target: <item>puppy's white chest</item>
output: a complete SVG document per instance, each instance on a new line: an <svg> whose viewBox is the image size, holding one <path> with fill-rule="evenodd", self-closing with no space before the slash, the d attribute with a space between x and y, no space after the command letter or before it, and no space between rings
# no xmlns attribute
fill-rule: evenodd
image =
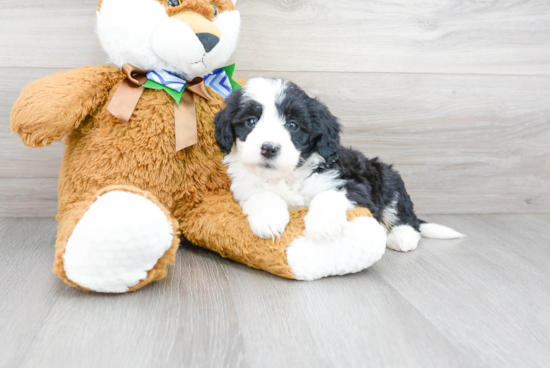
<svg viewBox="0 0 550 368"><path fill-rule="evenodd" d="M311 202L319 193L331 190L337 190L342 187L343 181L337 178L338 175L336 171L329 171L322 173L307 173L307 177L298 170L295 175L287 178L272 182L266 182L267 186L265 190L273 192L279 195L287 202L289 209L309 208Z"/></svg>
<svg viewBox="0 0 550 368"><path fill-rule="evenodd" d="M304 191L304 182L297 182L293 183L282 180L277 183L268 184L266 189L280 196L287 204L290 209L307 208L313 197L312 198L311 194Z"/></svg>

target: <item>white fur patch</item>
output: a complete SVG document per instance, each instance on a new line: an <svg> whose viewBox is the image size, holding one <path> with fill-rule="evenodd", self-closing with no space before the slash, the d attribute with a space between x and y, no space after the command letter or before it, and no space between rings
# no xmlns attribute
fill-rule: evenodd
<svg viewBox="0 0 550 368"><path fill-rule="evenodd" d="M282 101L285 96L285 90L288 84L285 80L277 79L253 78L255 79L250 79L244 89L243 101L249 99L256 101L262 105L264 109L268 109L272 116L274 115L278 116L275 106L276 103Z"/></svg>
<svg viewBox="0 0 550 368"><path fill-rule="evenodd" d="M347 222L341 234L328 240L317 240L306 237L301 237L293 241L291 246L287 248L287 259L293 275L297 280L311 281L325 277L357 273L370 267L383 256L387 239L385 230L375 219L367 217L360 217L351 222Z"/></svg>
<svg viewBox="0 0 550 368"><path fill-rule="evenodd" d="M248 220L253 233L259 237L265 239L273 239L281 236L289 222L290 216L286 202L282 198L275 194L270 192L262 192L255 194L242 204L244 214L248 215Z"/></svg>
<svg viewBox="0 0 550 368"><path fill-rule="evenodd" d="M390 205L385 208L384 209L382 213L381 220L382 224L386 227L387 231L389 232L394 225L398 222L399 218L397 212L397 205L398 199L396 198Z"/></svg>
<svg viewBox="0 0 550 368"><path fill-rule="evenodd" d="M403 252L407 252L416 249L421 238L421 234L412 227L408 225L401 225L392 228L388 236L387 247L394 250Z"/></svg>
<svg viewBox="0 0 550 368"><path fill-rule="evenodd" d="M220 30L222 34L220 41L209 53L205 53L204 48L196 36L184 22L169 18L163 5L153 0L104 0L100 10L97 14L97 31L101 44L109 56L111 62L120 68L125 64L129 63L143 70L165 70L190 79L203 76L218 68L223 67L227 62L236 48L240 30L241 19L239 11L227 11L220 14L213 22Z"/></svg>
<svg viewBox="0 0 550 368"><path fill-rule="evenodd" d="M347 211L356 207L348 199L345 192L332 190L322 192L315 197L310 204L308 213L305 217L305 234L308 238L319 241L324 240L328 240L341 234L347 223Z"/></svg>
<svg viewBox="0 0 550 368"><path fill-rule="evenodd" d="M420 225L420 229L422 236L427 238L438 239L458 239L463 238L466 236L452 229L438 224L431 223L427 223Z"/></svg>
<svg viewBox="0 0 550 368"><path fill-rule="evenodd" d="M174 230L171 223L159 207L152 202L138 195L120 191L105 193L94 202L76 226L68 241L64 257L64 266L68 279L82 287L98 292L123 293L146 278L148 273L172 245Z"/></svg>

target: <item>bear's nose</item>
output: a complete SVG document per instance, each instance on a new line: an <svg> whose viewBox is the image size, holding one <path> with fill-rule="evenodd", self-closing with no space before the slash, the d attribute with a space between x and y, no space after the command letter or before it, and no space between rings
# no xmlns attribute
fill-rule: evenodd
<svg viewBox="0 0 550 368"><path fill-rule="evenodd" d="M278 155L280 148L281 147L272 143L264 143L261 148L261 153L263 157L270 159Z"/></svg>
<svg viewBox="0 0 550 368"><path fill-rule="evenodd" d="M171 16L170 18L179 20L187 24L195 34L198 39L204 47L206 53L210 52L219 44L222 34L219 28L210 20L206 19L203 15L190 11L184 11Z"/></svg>
<svg viewBox="0 0 550 368"><path fill-rule="evenodd" d="M198 33L196 35L204 47L204 48L207 54L208 53L220 42L220 38L215 35L208 33Z"/></svg>

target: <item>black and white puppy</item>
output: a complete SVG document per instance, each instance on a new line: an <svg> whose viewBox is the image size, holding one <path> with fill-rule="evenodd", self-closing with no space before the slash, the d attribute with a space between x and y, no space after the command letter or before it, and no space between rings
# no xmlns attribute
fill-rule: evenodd
<svg viewBox="0 0 550 368"><path fill-rule="evenodd" d="M226 109L220 112L216 119L216 138L221 151L226 154L224 162L228 167L228 173L232 179L232 192L248 217L252 231L261 238L275 238L282 234L289 221L289 209L309 208L305 221L307 238L324 239L340 235L347 221L347 211L357 206L369 208L376 220L384 226L388 233L387 247L395 250L408 251L416 248L422 235L433 238L444 239L458 238L464 235L440 225L424 223L417 218L413 209L413 204L397 171L377 158L367 159L362 153L340 146L340 124L323 103L310 97L294 83L277 79L251 79L245 88L234 93L228 98Z"/></svg>

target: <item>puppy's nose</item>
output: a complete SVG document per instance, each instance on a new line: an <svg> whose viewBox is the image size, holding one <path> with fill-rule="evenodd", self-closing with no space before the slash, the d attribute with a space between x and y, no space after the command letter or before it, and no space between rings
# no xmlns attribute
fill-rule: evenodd
<svg viewBox="0 0 550 368"><path fill-rule="evenodd" d="M208 33L198 33L196 35L201 43L202 43L205 49L206 53L208 53L220 42L220 38L215 35Z"/></svg>
<svg viewBox="0 0 550 368"><path fill-rule="evenodd" d="M280 146L276 145L272 143L264 143L261 148L261 152L262 156L269 159L274 157L277 156L280 150Z"/></svg>

